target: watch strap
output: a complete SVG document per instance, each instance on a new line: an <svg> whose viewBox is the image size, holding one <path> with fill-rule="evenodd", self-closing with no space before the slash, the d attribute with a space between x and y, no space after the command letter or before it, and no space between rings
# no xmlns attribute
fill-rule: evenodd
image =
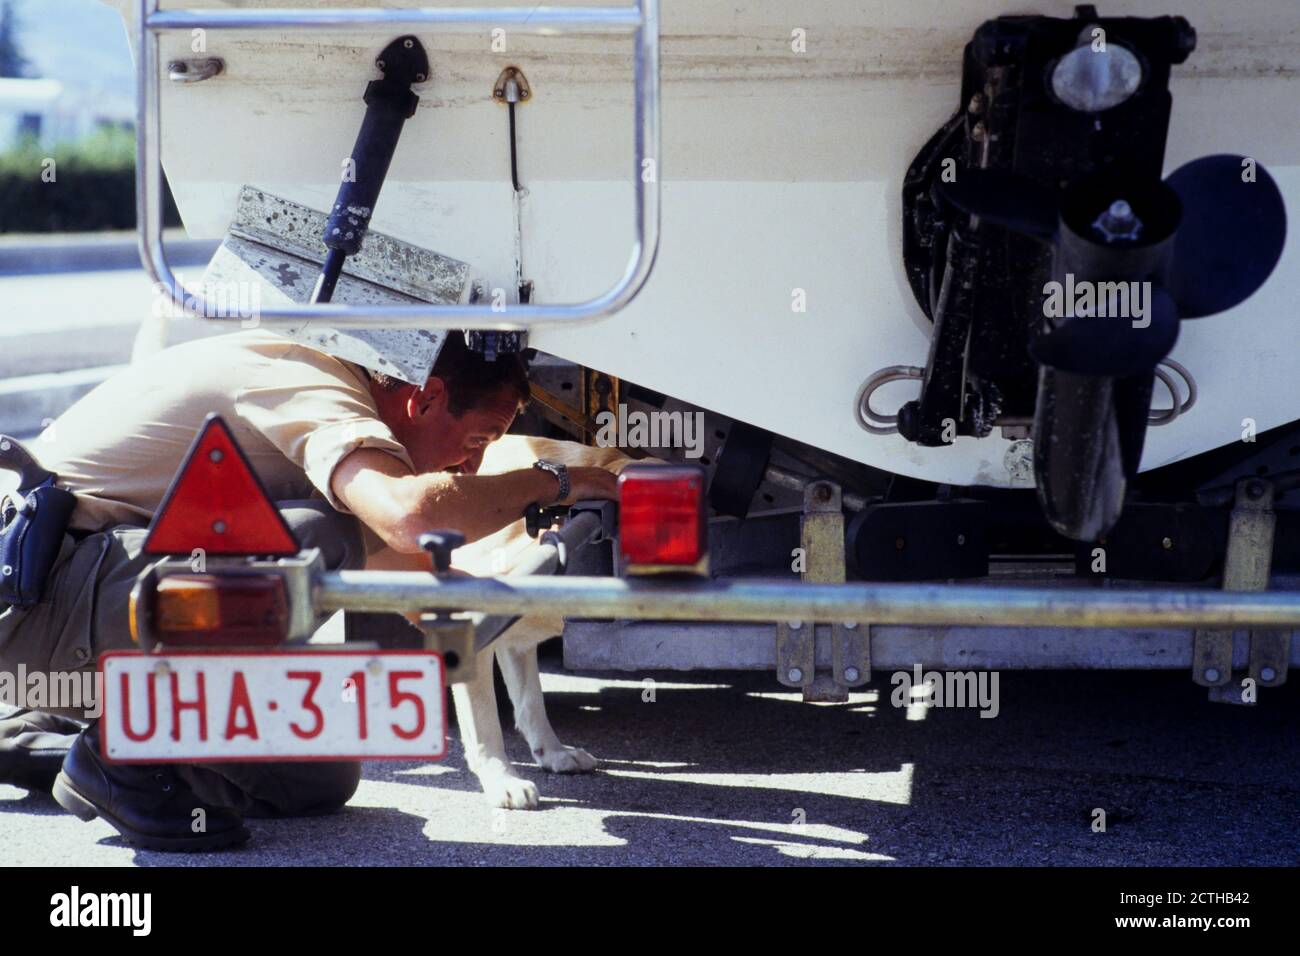
<svg viewBox="0 0 1300 956"><path fill-rule="evenodd" d="M569 497L571 486L567 467L560 463L543 460L537 460L532 467L548 472L556 478L559 485L559 491L554 501L561 501Z"/></svg>

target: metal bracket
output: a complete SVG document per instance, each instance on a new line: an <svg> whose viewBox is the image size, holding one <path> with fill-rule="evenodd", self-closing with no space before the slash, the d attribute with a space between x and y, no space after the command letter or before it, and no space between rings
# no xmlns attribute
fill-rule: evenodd
<svg viewBox="0 0 1300 956"><path fill-rule="evenodd" d="M1272 560L1276 515L1273 509L1274 487L1270 482L1257 478L1245 478L1236 483L1234 506L1230 518L1223 579L1223 591L1260 592L1267 590ZM1219 702L1246 703L1238 689L1242 675L1233 673L1234 630L1201 628L1194 631L1193 680L1210 689L1210 699ZM1249 632L1250 654L1248 676L1259 686L1278 686L1286 680L1290 651L1291 631L1258 627Z"/></svg>
<svg viewBox="0 0 1300 956"><path fill-rule="evenodd" d="M776 673L778 681L787 686L805 688L805 693L812 686L815 676L815 652L814 623L800 620L778 622L776 637Z"/></svg>
<svg viewBox="0 0 1300 956"><path fill-rule="evenodd" d="M847 622L833 625L833 635L832 654L833 674L836 684L847 688L866 685L871 679L871 657L870 653L871 625L857 622Z"/></svg>
<svg viewBox="0 0 1300 956"><path fill-rule="evenodd" d="M159 0L137 0L135 23L137 31L137 220L144 268L179 308L214 321L230 321L219 308L187 290L166 261L162 240L163 207L160 37L164 32L197 30L337 30L394 35L401 30L475 32L489 26L536 34L609 32L633 34L633 104L632 183L635 195L635 230L630 258L622 277L606 292L585 302L561 304L511 304L498 311L493 306L464 303L437 305L339 304L262 308L259 320L266 328L295 327L319 319L331 328L482 329L511 330L569 326L609 317L625 308L642 290L653 268L659 245L662 172L660 149L660 39L659 0L637 0L636 6L594 7L427 7L409 8L197 9L159 10Z"/></svg>
<svg viewBox="0 0 1300 956"><path fill-rule="evenodd" d="M508 66L501 73L494 84L493 91L493 98L502 104L523 102L529 100L532 94L530 85L522 70L514 66Z"/></svg>
<svg viewBox="0 0 1300 956"><path fill-rule="evenodd" d="M527 331L506 332L489 330L467 330L465 335L467 348L482 355L487 362L494 362L501 355L517 354L527 349Z"/></svg>
<svg viewBox="0 0 1300 956"><path fill-rule="evenodd" d="M600 532L586 543L594 544L613 539L617 537L619 515L617 503L611 500L597 499L584 499L575 502L569 508L569 518L573 521L578 515L588 512L595 514L598 518L600 523Z"/></svg>
<svg viewBox="0 0 1300 956"><path fill-rule="evenodd" d="M612 376L594 369L583 367L582 372L583 385L582 400L582 414L587 421L592 424L592 430L596 431L598 417L603 411L617 415L620 404L623 400L623 391L620 380Z"/></svg>
<svg viewBox="0 0 1300 956"><path fill-rule="evenodd" d="M532 503L526 507L524 514L526 533L532 538L536 539L545 531L569 515L570 511L569 507L565 505L542 505L538 503Z"/></svg>
<svg viewBox="0 0 1300 956"><path fill-rule="evenodd" d="M814 621L790 620L777 624L776 646L777 678L784 685L802 688L805 701L845 701L848 687L861 686L870 680L870 630L856 623L832 622L829 626L831 646L832 673L828 676L815 674L817 625ZM804 562L803 581L820 584L841 584L845 583L844 526L841 489L837 484L827 481L812 481L804 488L804 512L801 524L801 546Z"/></svg>
<svg viewBox="0 0 1300 956"><path fill-rule="evenodd" d="M420 616L420 629L424 636L424 649L440 652L443 656L446 684L463 683L473 679L476 673L475 622L470 616L451 615L436 613L425 613Z"/></svg>

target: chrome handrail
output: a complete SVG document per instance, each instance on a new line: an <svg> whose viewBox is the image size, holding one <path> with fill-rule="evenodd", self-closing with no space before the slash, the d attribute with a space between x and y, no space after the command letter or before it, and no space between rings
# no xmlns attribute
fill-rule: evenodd
<svg viewBox="0 0 1300 956"><path fill-rule="evenodd" d="M616 284L600 296L575 304L324 305L263 308L257 318L267 326L295 326L318 318L333 328L397 328L522 330L580 324L611 316L630 304L651 275L659 245L661 194L659 0L638 0L635 7L576 7L284 9L193 10L159 11L158 0L139 0L135 20L138 43L137 126L137 226L141 258L145 270L178 307L217 321L240 321L240 317L213 316L204 299L186 289L168 265L162 245L161 82L160 34L169 31L203 29L226 30L279 29L345 30L381 33L411 29L463 32L488 26L502 26L529 33L576 32L634 32L634 139L635 239L628 266Z"/></svg>

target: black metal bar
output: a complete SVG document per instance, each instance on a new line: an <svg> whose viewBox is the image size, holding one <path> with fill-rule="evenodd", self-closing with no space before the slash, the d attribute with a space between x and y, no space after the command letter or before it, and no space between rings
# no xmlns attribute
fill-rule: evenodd
<svg viewBox="0 0 1300 956"><path fill-rule="evenodd" d="M391 42L375 61L384 78L368 83L364 96L367 108L338 193L326 223L322 240L328 252L312 296L312 303L330 302L347 256L360 251L405 122L415 113L420 98L411 89L413 84L425 81L429 75L428 59L423 47L414 36L402 36Z"/></svg>

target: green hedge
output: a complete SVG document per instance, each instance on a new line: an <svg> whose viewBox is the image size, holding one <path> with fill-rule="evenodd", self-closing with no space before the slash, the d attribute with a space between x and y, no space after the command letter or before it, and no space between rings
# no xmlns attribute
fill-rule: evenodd
<svg viewBox="0 0 1300 956"><path fill-rule="evenodd" d="M102 131L77 142L44 148L31 141L0 154L0 233L72 232L135 229L134 133L118 129ZM165 189L165 224L179 225L179 216L169 189ZM53 181L46 182L41 175L53 159Z"/></svg>

